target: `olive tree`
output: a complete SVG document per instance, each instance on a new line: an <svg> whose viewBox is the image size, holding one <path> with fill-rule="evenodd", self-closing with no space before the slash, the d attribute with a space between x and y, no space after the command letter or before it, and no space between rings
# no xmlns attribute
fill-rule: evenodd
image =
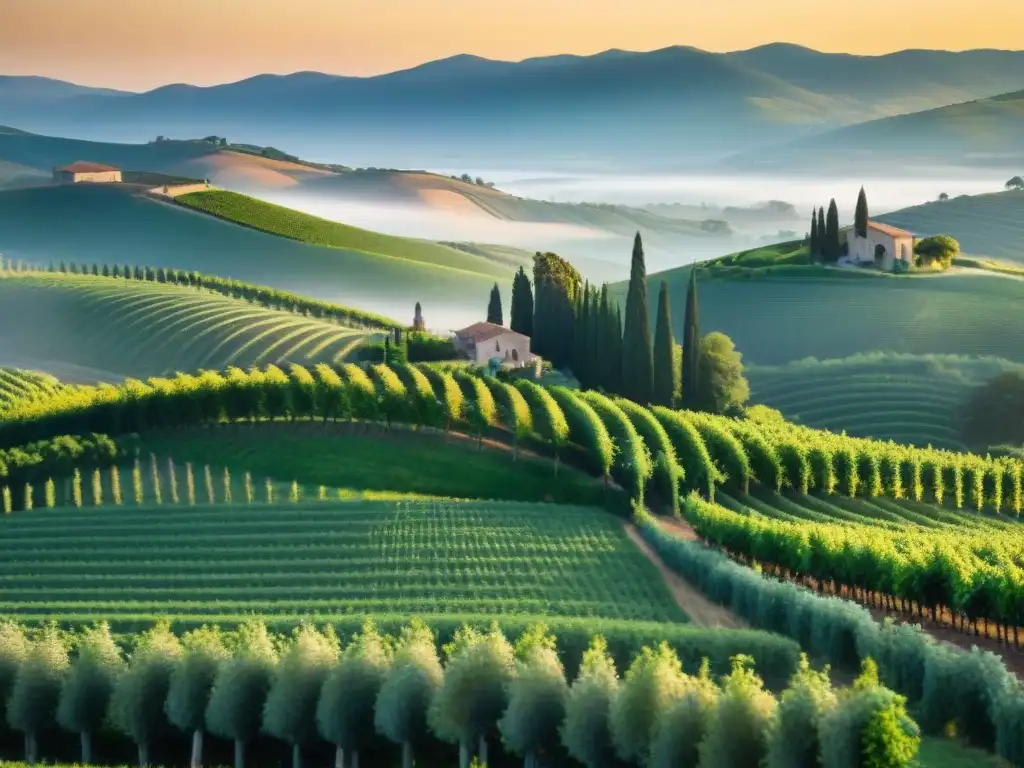
<svg viewBox="0 0 1024 768"><path fill-rule="evenodd" d="M508 705L506 687L513 677L514 667L514 651L495 621L487 633L481 633L470 627L462 627L445 649L446 660L444 679L432 702L428 717L433 731L440 739L460 745L460 768L468 768L473 745L478 744L480 762L487 764L487 737Z"/></svg>
<svg viewBox="0 0 1024 768"><path fill-rule="evenodd" d="M402 746L402 768L413 768L413 747L424 741L428 735L427 713L433 696L442 683L443 673L433 633L421 620L415 620L402 629L395 648L393 661L384 674L374 708L374 723L377 731L391 741ZM373 672L379 667L368 660L361 665L366 669L365 679L373 681ZM354 685L345 686L348 691L354 689ZM378 655L383 662L383 652Z"/></svg>
<svg viewBox="0 0 1024 768"><path fill-rule="evenodd" d="M316 709L316 721L319 733L336 747L336 767L344 768L347 753L351 755L350 766L358 768L360 750L367 746L374 733L374 709L390 659L390 653L386 639L380 636L372 619L366 619L359 633L354 634L338 663L331 671L322 687Z"/></svg>
<svg viewBox="0 0 1024 768"><path fill-rule="evenodd" d="M264 622L253 620L240 624L232 639L232 656L220 664L215 676L206 713L206 725L209 732L226 739L233 739L235 746L235 768L244 768L245 745L259 734L262 722L263 709L271 683L272 675L277 662L277 652Z"/></svg>
<svg viewBox="0 0 1024 768"><path fill-rule="evenodd" d="M722 681L722 691L700 746L700 768L747 768L752 765L760 765L766 756L768 730L775 716L776 702L771 693L764 690L762 681L749 667L753 660L749 656L738 655L732 659L732 670Z"/></svg>
<svg viewBox="0 0 1024 768"><path fill-rule="evenodd" d="M607 642L602 636L595 636L591 641L588 650L584 652L577 677L569 689L565 704L565 718L561 730L561 741L571 756L588 768L608 768L614 761L614 747L609 726L610 705L618 690L619 682L614 662L607 650Z"/></svg>
<svg viewBox="0 0 1024 768"><path fill-rule="evenodd" d="M821 673L810 668L806 655L802 655L799 667L780 699L775 718L769 730L766 768L817 768L820 764L820 740L819 735L822 719L834 710L838 702L830 681L827 668Z"/></svg>
<svg viewBox="0 0 1024 768"><path fill-rule="evenodd" d="M686 681L680 660L673 649L663 641L655 650L645 646L632 663L611 704L609 715L612 738L617 753L622 760L642 763L648 759L652 735L659 718L673 703L685 693Z"/></svg>
<svg viewBox="0 0 1024 768"><path fill-rule="evenodd" d="M0 711L6 713L6 708L10 693L19 668L28 652L29 642L21 624L5 619L0 619ZM6 716L2 721L6 724Z"/></svg>
<svg viewBox="0 0 1024 768"><path fill-rule="evenodd" d="M294 632L280 657L264 707L264 731L291 744L293 755L293 768L301 768L301 748L317 737L317 703L327 674L338 658L339 644L332 628L323 634L311 625L305 624Z"/></svg>
<svg viewBox="0 0 1024 768"><path fill-rule="evenodd" d="M137 745L139 766L150 765L149 746L154 739L170 730L164 708L172 673L181 653L181 646L177 637L171 633L168 622L161 622L140 637L138 644L129 657L127 668L116 680L110 703L110 720L115 727L133 740Z"/></svg>
<svg viewBox="0 0 1024 768"><path fill-rule="evenodd" d="M53 725L56 717L63 677L69 665L69 657L65 639L56 625L47 625L36 639L31 642L14 678L7 705L7 721L11 727L25 734L25 760L32 766L38 759L38 735Z"/></svg>
<svg viewBox="0 0 1024 768"><path fill-rule="evenodd" d="M75 658L63 679L57 714L58 723L63 729L80 734L82 765L92 764L92 735L103 726L117 678L124 670L124 662L121 650L115 641L108 623L102 622L93 627L88 628L78 636Z"/></svg>
<svg viewBox="0 0 1024 768"><path fill-rule="evenodd" d="M553 749L558 744L559 728L565 717L565 706L568 690L564 669L556 650L556 640L542 624L527 630L517 642L515 648L515 675L508 687L508 705L504 715L498 724L504 744L514 753L524 757L525 768L535 768L538 753Z"/></svg>
<svg viewBox="0 0 1024 768"><path fill-rule="evenodd" d="M215 678L220 666L230 656L220 629L203 626L186 634L182 639L183 652L172 673L166 704L166 713L171 723L180 730L192 734L191 767L196 768L202 764L203 738L206 727L206 712Z"/></svg>
<svg viewBox="0 0 1024 768"><path fill-rule="evenodd" d="M691 678L687 692L662 714L657 721L652 739L649 768L677 768L681 766L696 767L699 761L699 749L720 691L710 678L710 669L706 658L696 678Z"/></svg>

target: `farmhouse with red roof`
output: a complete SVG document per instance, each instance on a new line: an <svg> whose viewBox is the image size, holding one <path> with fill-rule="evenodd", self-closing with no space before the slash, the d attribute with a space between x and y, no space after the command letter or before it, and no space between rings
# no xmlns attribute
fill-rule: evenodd
<svg viewBox="0 0 1024 768"><path fill-rule="evenodd" d="M530 352L530 337L496 324L485 322L478 322L455 333L454 343L457 350L462 356L479 365L489 365L493 360L499 366L504 367L519 368L535 362L536 356Z"/></svg>
<svg viewBox="0 0 1024 768"><path fill-rule="evenodd" d="M119 168L90 162L78 161L66 166L54 168L53 173L53 181L59 183L122 183L122 172Z"/></svg>
<svg viewBox="0 0 1024 768"><path fill-rule="evenodd" d="M847 258L849 263L859 266L872 265L885 272L906 272L913 268L915 235L908 231L874 221L868 221L866 237L860 237L854 227L849 231L848 238L849 252Z"/></svg>

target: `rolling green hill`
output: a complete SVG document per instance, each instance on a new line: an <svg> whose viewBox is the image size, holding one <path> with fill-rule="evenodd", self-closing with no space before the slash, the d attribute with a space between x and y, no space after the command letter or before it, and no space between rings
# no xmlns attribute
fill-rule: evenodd
<svg viewBox="0 0 1024 768"><path fill-rule="evenodd" d="M0 192L0 252L9 257L32 258L42 265L62 261L154 265L210 273L266 285L400 319L411 320L414 304L421 301L429 327L461 326L480 320L495 275L466 272L411 260L337 248L319 247L267 234L168 203L159 202L119 186L91 185L67 185ZM478 263L493 271L493 262L479 256Z"/></svg>
<svg viewBox="0 0 1024 768"><path fill-rule="evenodd" d="M367 339L367 332L297 314L269 309L214 293L176 286L89 276L56 274L31 275L19 274L0 277L0 326L23 330L0 337L0 364L37 369L54 373L70 381L112 381L128 376L143 377L203 367L220 368L229 364L243 366L259 362L342 361Z"/></svg>
<svg viewBox="0 0 1024 768"><path fill-rule="evenodd" d="M698 278L702 334L716 329L732 337L747 362L774 365L810 357L829 359L873 352L898 352L918 355L937 354L996 356L1024 363L1024 348L1016 341L1024 335L1024 315L1018 309L1024 301L1024 281L981 272L906 277L876 276L855 279L844 271L811 274L798 274L742 278ZM648 275L649 296L656 296L662 281L668 282L676 339L680 338L690 266ZM624 303L626 284L613 285L613 294ZM650 303L652 328L656 301Z"/></svg>
<svg viewBox="0 0 1024 768"><path fill-rule="evenodd" d="M197 211L256 230L317 246L323 246L417 262L501 278L508 277L509 266L492 262L469 253L431 242L376 233L317 217L230 191L213 189L205 191L193 192L174 198L175 202Z"/></svg>
<svg viewBox="0 0 1024 768"><path fill-rule="evenodd" d="M751 401L779 409L787 419L813 427L922 446L931 445L952 450L966 451L961 432L962 408L976 388L1000 373L1011 370L1024 372L1024 367L998 358L974 358L949 356L863 355L844 359L798 361L779 366L749 366L746 371L751 388Z"/></svg>
<svg viewBox="0 0 1024 768"><path fill-rule="evenodd" d="M1024 264L1024 191L1006 191L999 193L958 197L945 201L936 201L903 209L876 217L880 221L910 230L921 237L937 234L947 234L958 240L965 254Z"/></svg>
<svg viewBox="0 0 1024 768"><path fill-rule="evenodd" d="M63 386L60 381L51 375L35 371L6 368L0 368L0 410L18 401L31 400L58 392Z"/></svg>

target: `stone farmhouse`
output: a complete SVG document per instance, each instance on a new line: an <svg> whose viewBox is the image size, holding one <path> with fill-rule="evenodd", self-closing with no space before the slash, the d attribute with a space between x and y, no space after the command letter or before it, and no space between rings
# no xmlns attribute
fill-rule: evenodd
<svg viewBox="0 0 1024 768"><path fill-rule="evenodd" d="M78 161L69 165L53 169L53 180L57 183L122 183L122 173L120 169L110 166L90 162Z"/></svg>
<svg viewBox="0 0 1024 768"><path fill-rule="evenodd" d="M915 235L908 231L873 221L867 223L867 237L860 237L853 228L849 231L848 238L849 254L839 262L845 262L850 265L859 266L873 265L880 270L888 272L906 272L913 268Z"/></svg>
<svg viewBox="0 0 1024 768"><path fill-rule="evenodd" d="M535 364L540 359L530 352L530 338L502 326L486 322L479 322L455 332L454 343L456 350L464 357L478 365L487 366L493 361L501 367L520 368Z"/></svg>

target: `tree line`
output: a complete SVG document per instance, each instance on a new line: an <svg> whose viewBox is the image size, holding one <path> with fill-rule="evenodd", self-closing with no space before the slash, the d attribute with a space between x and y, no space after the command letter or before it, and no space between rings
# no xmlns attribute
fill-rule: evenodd
<svg viewBox="0 0 1024 768"><path fill-rule="evenodd" d="M682 345L675 343L668 286L663 280L659 290L653 334L642 238L635 234L625 311L610 297L608 285L591 286L570 263L552 253L539 253L534 256L533 284L522 267L513 280L510 329L531 337L531 350L559 368L570 368L582 388L620 395L636 403L718 412L736 412L749 398L749 387L743 375L741 357L728 337L718 332L700 335L696 265L691 269L686 301ZM495 284L490 293L487 321L502 325L503 314L499 287Z"/></svg>
<svg viewBox="0 0 1024 768"><path fill-rule="evenodd" d="M353 327L383 330L403 329L403 325L387 318L348 307L305 297L286 291L227 278L171 268L122 265L68 263L61 261L56 265L49 263L47 273L82 275L168 284L210 291L232 298L244 300L271 309L301 314ZM40 272L22 262L8 261L5 267L0 258L0 271L21 272Z"/></svg>
<svg viewBox="0 0 1024 768"><path fill-rule="evenodd" d="M485 766L493 743L522 758L527 768L573 761L588 768L626 764L659 768L742 768L763 764L771 768L796 765L842 768L849 766L900 768L912 762L921 739L902 698L883 685L871 660L850 689L834 688L827 673L814 671L804 657L780 697L767 690L748 656L734 656L729 673L715 681L706 660L689 673L668 643L641 649L621 676L602 636L593 637L571 682L559 656L556 637L542 624L528 626L513 644L495 622L485 631L463 625L439 655L434 632L415 618L394 636L383 635L370 618L344 643L332 628L303 624L287 638L274 637L261 620L247 620L230 633L206 625L177 638L163 622L140 636L126 655L105 622L71 636L49 623L31 634L16 622L0 621L0 698L8 726L24 734L26 762L33 765L40 757L40 737L57 727L79 736L83 764L93 762L93 737L109 724L137 745L139 766L152 764L152 746L176 733L192 737L191 766L201 766L206 733L234 743L236 768L244 767L247 747L263 733L291 746L293 768L301 768L304 751L325 742L335 747L337 767L354 766L383 740L408 768L438 741L458 747L460 768L467 768L474 756Z"/></svg>

